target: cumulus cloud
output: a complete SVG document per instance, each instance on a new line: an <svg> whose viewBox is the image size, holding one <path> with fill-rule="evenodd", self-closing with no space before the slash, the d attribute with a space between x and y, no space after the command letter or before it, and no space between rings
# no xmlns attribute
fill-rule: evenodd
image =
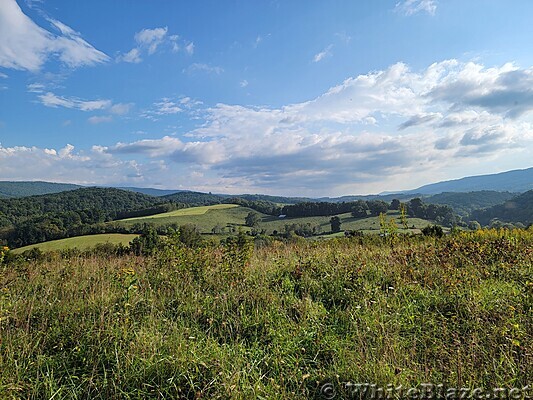
<svg viewBox="0 0 533 400"><path fill-rule="evenodd" d="M81 34L57 20L48 19L53 28L57 30L57 35L39 26L23 13L15 0L1 0L0 15L0 67L37 72L49 58L56 57L66 66L73 68L106 62L109 58L106 54L96 49L82 38Z"/></svg>
<svg viewBox="0 0 533 400"><path fill-rule="evenodd" d="M76 151L73 145L67 144L64 148L56 149L20 146L10 147L4 147L0 144L0 179L21 180L41 180L61 182L69 182L81 184L101 184L122 182L125 175L138 172L137 163L130 161L121 161L104 152L104 148L95 146L88 151Z"/></svg>
<svg viewBox="0 0 533 400"><path fill-rule="evenodd" d="M242 185L262 190L277 188L293 188L292 193L304 193L312 190L327 193L352 182L348 190L354 191L356 187L374 188L375 182L393 182L395 177L408 172L413 178L447 166L451 168L467 156L488 157L503 155L508 151L528 151L533 141L533 128L530 122L518 119L532 108L524 104L506 103L521 110L516 119L508 118L509 108L474 100L479 91L482 97L494 91L505 92L528 91L518 81L528 82L529 70L511 68L521 73L508 80L509 67L491 68L446 59L416 73L400 62L386 69L350 78L315 99L278 108L218 104L204 111L205 124L180 138L166 137L118 144L105 150L111 155L126 154L166 160L169 164L195 166L231 185ZM493 78L484 79L487 73ZM456 97L449 94L456 90ZM466 90L457 90L458 85Z"/></svg>
<svg viewBox="0 0 533 400"><path fill-rule="evenodd" d="M314 99L278 107L259 107L225 104L206 107L191 98L165 98L153 104L145 116L153 118L165 115L170 118L177 114L190 113L201 120L199 126L178 137L163 134L95 149L88 155L68 148L61 153L63 158L89 156L92 162L100 159L124 172L134 174L136 181L149 184L164 172L169 187L182 185L195 190L216 190L233 192L260 191L310 195L344 193L359 193L396 188L405 189L434 180L437 171L457 169L469 163L475 156L476 162L508 159L509 155L530 162L533 145L533 125L528 115L533 107L528 101L531 70L508 64L499 67L487 68L480 64L446 60L431 65L421 71L414 71L401 62L380 71L374 71L349 78ZM49 95L47 99L51 105L75 108L98 107L98 103L88 106L83 100ZM37 159L62 156L35 150ZM89 161L79 162L85 166L92 165ZM108 102L106 110L113 106Z"/></svg>
<svg viewBox="0 0 533 400"><path fill-rule="evenodd" d="M129 51L118 55L115 60L130 63L141 63L143 53L150 55L155 54L159 48L166 47L173 52L178 52L183 48L186 53L190 55L194 52L194 42L183 41L178 35L168 35L168 27L160 27L158 28L148 29L143 29L134 35L136 46Z"/></svg>
<svg viewBox="0 0 533 400"><path fill-rule="evenodd" d="M437 7L437 0L403 0L396 3L395 10L407 16L410 16L421 12L425 12L431 15L435 15Z"/></svg>

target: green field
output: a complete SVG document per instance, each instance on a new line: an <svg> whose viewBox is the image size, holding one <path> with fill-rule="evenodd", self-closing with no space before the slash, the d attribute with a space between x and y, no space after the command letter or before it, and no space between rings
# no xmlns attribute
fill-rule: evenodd
<svg viewBox="0 0 533 400"><path fill-rule="evenodd" d="M42 251L55 251L73 248L77 248L81 250L85 250L93 247L98 244L106 243L117 244L121 243L126 245L139 235L133 234L98 234L94 235L89 235L69 238L45 242L23 247L13 250L14 254L19 254L25 251L37 248Z"/></svg>
<svg viewBox="0 0 533 400"><path fill-rule="evenodd" d="M115 221L112 223L128 227L130 227L135 224L142 224L146 223L158 226L173 224L181 225L188 224L193 224L197 226L201 233L211 233L212 228L217 225L227 228L235 227L244 225L246 215L253 210L233 204L220 204L216 205L210 206L193 207L155 215L143 217L139 217Z"/></svg>
<svg viewBox="0 0 533 400"><path fill-rule="evenodd" d="M149 216L129 218L120 221L127 222L133 221L137 222L141 221L144 222L156 219L164 219L176 217L205 215L209 211L217 210L221 210L239 207L238 205L232 204L215 204L217 205L205 206L193 207L171 211L166 213L157 214Z"/></svg>
<svg viewBox="0 0 533 400"><path fill-rule="evenodd" d="M230 204L221 204L210 206L194 207L151 216L126 219L114 222L120 225L131 226L132 224L147 223L159 226L170 224L193 224L197 226L201 233L209 234L215 225L219 225L231 229L239 226L247 229L244 224L245 218L248 213L257 211L244 207ZM286 218L281 219L275 216L259 213L263 219L257 228L266 230L266 234L271 234L275 231L284 232L285 225L309 223L313 226L319 225L323 233L330 232L330 216ZM380 229L379 217L353 218L350 213L339 214L342 222L341 230L359 230L369 234L374 233L379 233ZM409 232L417 233L423 228L433 222L417 218L408 218ZM401 226L398 211L389 211L386 219L395 219L400 232L407 232Z"/></svg>
<svg viewBox="0 0 533 400"><path fill-rule="evenodd" d="M310 223L312 225L320 225L322 233L328 233L331 229L329 216L290 218L285 218L281 219L273 216L263 215L262 222L259 228L266 229L266 233L270 234L275 230L283 233L285 225ZM379 217L353 218L350 213L346 213L338 215L342 221L341 230L350 230L361 231L366 234L380 233L380 224ZM408 218L409 232L419 233L421 229L434 222L416 218ZM387 220L394 218L399 232L408 232L402 228L398 213L390 210L387 214Z"/></svg>
<svg viewBox="0 0 533 400"><path fill-rule="evenodd" d="M212 234L212 229L217 225L224 228L222 233L214 236L219 239L224 237L238 229L251 230L245 224L245 219L249 212L257 212L249 208L231 204L219 204L219 205L195 207L150 216L125 219L112 222L120 226L131 227L135 224L142 224L146 223L157 226L173 224L181 225L190 224L196 225L202 234ZM138 235L130 234L102 234L75 237L36 244L27 246L14 250L16 254L36 247L43 251L51 251L72 248L87 249L100 243L127 244ZM343 236L343 232L331 234L330 216L287 218L281 219L277 217L259 213L262 219L261 223L257 226L257 230L265 230L266 235L271 235L275 231L281 233L285 232L285 225L300 224L311 224L311 226L320 226L321 235L313 237L313 239ZM339 214L342 223L341 231L350 230L361 231L365 234L378 234L380 230L379 217L353 218L350 213ZM387 220L394 219L400 233L420 233L420 229L433 222L417 218L408 218L409 230L401 229L401 225L397 211L388 211Z"/></svg>

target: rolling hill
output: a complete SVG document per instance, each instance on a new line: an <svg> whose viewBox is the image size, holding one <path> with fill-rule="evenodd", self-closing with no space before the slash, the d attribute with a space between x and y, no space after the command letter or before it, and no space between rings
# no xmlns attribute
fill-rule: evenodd
<svg viewBox="0 0 533 400"><path fill-rule="evenodd" d="M503 222L517 223L518 222L527 225L533 223L533 190L531 190L503 203L484 210L477 210L471 213L471 219L476 220L483 225L489 224L495 218Z"/></svg>
<svg viewBox="0 0 533 400"><path fill-rule="evenodd" d="M446 192L434 195L424 198L424 201L430 203L435 204L448 205L452 207L457 214L465 216L474 210L488 208L500 204L517 196L517 193L490 191L476 191L474 192Z"/></svg>
<svg viewBox="0 0 533 400"><path fill-rule="evenodd" d="M50 194L73 190L81 188L79 185L62 183L57 183L38 181L0 181L0 198L24 197L29 196Z"/></svg>

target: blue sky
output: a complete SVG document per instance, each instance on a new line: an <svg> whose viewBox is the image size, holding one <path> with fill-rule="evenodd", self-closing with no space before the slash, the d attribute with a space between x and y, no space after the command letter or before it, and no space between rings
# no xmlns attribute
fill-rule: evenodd
<svg viewBox="0 0 533 400"><path fill-rule="evenodd" d="M413 188L434 181L532 166L533 140L533 30L530 19L533 11L533 1L447 0L337 1L130 1L0 0L0 180L40 180L106 185L124 185L234 193L246 192L311 196L372 193Z"/></svg>

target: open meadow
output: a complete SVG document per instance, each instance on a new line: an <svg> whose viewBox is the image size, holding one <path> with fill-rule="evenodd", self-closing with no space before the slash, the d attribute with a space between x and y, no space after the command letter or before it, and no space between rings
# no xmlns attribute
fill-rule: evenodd
<svg viewBox="0 0 533 400"><path fill-rule="evenodd" d="M56 251L76 248L80 250L87 250L99 244L105 244L107 243L115 245L120 244L127 246L134 238L138 236L137 234L122 234L113 233L109 234L103 234L87 235L44 242L18 248L12 251L16 254L20 254L26 251L36 248L44 252L49 251Z"/></svg>
<svg viewBox="0 0 533 400"><path fill-rule="evenodd" d="M168 241L150 257L91 253L72 255L53 253L35 261L13 259L0 267L0 398L57 399L181 398L186 399L212 398L237 399L263 398L320 399L323 385L330 382L341 397L345 382L403 385L409 387L429 382L455 387L523 387L533 380L533 230L459 232L442 238L401 236L383 238L373 235L316 242L300 241L291 244L279 242L254 250L246 240L191 248Z"/></svg>

